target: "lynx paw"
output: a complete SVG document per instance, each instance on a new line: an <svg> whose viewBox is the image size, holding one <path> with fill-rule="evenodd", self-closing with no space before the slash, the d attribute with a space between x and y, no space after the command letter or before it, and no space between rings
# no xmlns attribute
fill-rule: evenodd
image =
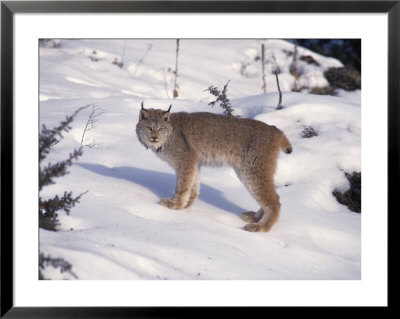
<svg viewBox="0 0 400 319"><path fill-rule="evenodd" d="M167 198L163 198L161 199L160 200L160 204L163 206L173 209L179 209L183 208L183 205L179 205L174 199Z"/></svg>
<svg viewBox="0 0 400 319"><path fill-rule="evenodd" d="M242 219L247 222L250 223L254 223L258 222L257 218L256 217L256 213L252 211L247 211L249 212L243 212L241 215Z"/></svg>
<svg viewBox="0 0 400 319"><path fill-rule="evenodd" d="M259 230L259 225L255 224L247 224L242 228L245 230L251 232L258 232Z"/></svg>

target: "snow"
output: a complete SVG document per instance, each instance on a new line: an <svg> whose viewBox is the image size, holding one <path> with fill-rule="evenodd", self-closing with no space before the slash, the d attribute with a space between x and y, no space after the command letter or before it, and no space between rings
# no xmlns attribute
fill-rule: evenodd
<svg viewBox="0 0 400 319"><path fill-rule="evenodd" d="M78 279L191 279L346 279L361 280L361 214L353 213L337 202L332 193L334 189L345 190L350 186L343 172L361 171L361 114L360 91L350 92L340 91L336 97L290 92L294 79L289 72L291 57L286 53L293 50L293 44L282 40L265 40L266 53L267 93L262 93L261 66L258 58L262 40L181 40L178 65L179 98L172 99L173 80L176 52L176 40L92 40L62 40L59 48L40 47L40 123L52 128L81 106L90 104L104 111L100 116L95 128L85 134L84 144L95 144L92 148L85 146L83 156L69 169L70 173L41 191L41 196L45 198L71 190L75 196L88 190L68 216L61 212L59 232L40 230L40 249L44 254L67 260ZM229 81L228 93L235 115L257 119L280 128L290 140L294 149L292 154L280 153L275 180L282 207L279 222L267 233L250 233L241 229L246 224L240 217L240 212L258 209L258 205L230 168L202 167L200 196L191 208L178 211L166 208L158 204L159 198L172 196L175 186L175 174L171 168L139 143L135 131L141 101L148 107L167 108L172 103L172 111L204 111L223 113L221 108L207 106L214 99L206 90L211 84L221 88ZM302 72L300 82L302 86L326 86L323 70L343 65L335 59L321 56L304 48L299 48L299 54L312 56L321 66L299 62ZM54 149L47 160L53 162L65 159L68 153L80 146L84 127L91 109L87 108L79 113L72 124L72 129ZM279 80L283 94L283 110L275 110L278 100L275 76L271 73L273 53L280 68ZM77 279L67 273L61 273L49 266L43 273L47 279ZM305 127L312 127L319 135L309 138L301 137ZM122 69L112 63L115 58L125 63Z"/></svg>

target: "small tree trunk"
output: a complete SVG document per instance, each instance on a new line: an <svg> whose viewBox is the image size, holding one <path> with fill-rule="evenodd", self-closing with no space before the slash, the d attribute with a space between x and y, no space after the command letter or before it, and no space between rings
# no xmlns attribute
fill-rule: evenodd
<svg viewBox="0 0 400 319"><path fill-rule="evenodd" d="M178 78L178 63L179 49L179 45L180 39L177 39L176 42L176 65L174 75L175 73L174 85L173 94L173 98L177 98L179 94L178 93L177 76Z"/></svg>
<svg viewBox="0 0 400 319"><path fill-rule="evenodd" d="M265 77L265 47L263 42L261 45L261 57L262 75L262 81L263 83L262 88L264 93L268 92L267 91L267 89Z"/></svg>

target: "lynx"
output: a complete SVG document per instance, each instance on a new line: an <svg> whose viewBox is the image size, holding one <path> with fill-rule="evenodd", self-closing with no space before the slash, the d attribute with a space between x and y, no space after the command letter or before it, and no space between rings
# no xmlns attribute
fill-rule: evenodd
<svg viewBox="0 0 400 319"><path fill-rule="evenodd" d="M167 162L176 170L176 188L173 198L162 198L159 204L172 209L180 209L190 207L199 194L199 177L200 167L206 165L217 166L228 165L234 168L237 175L262 208L256 212L249 211L241 214L242 219L247 222L243 229L254 232L258 231L263 232L269 231L278 219L280 210L279 197L275 190L273 178L280 149L288 154L292 152L292 146L282 131L275 127L256 120L224 115L219 115L205 112L193 113L180 112L170 113L172 104L167 111L159 109L145 109L142 102L139 118L136 128L136 132L139 140L146 148L150 148L156 155Z"/></svg>

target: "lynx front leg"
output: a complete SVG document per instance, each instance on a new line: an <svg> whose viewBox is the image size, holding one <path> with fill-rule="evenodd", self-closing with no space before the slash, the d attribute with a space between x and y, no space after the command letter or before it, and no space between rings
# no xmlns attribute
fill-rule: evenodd
<svg viewBox="0 0 400 319"><path fill-rule="evenodd" d="M193 159L188 158L182 162L176 170L176 176L177 180L175 193L173 198L164 198L160 200L160 204L166 207L174 209L180 209L184 208L190 199L191 191L196 180L198 173L198 169L197 162ZM194 201L195 197L191 200Z"/></svg>

